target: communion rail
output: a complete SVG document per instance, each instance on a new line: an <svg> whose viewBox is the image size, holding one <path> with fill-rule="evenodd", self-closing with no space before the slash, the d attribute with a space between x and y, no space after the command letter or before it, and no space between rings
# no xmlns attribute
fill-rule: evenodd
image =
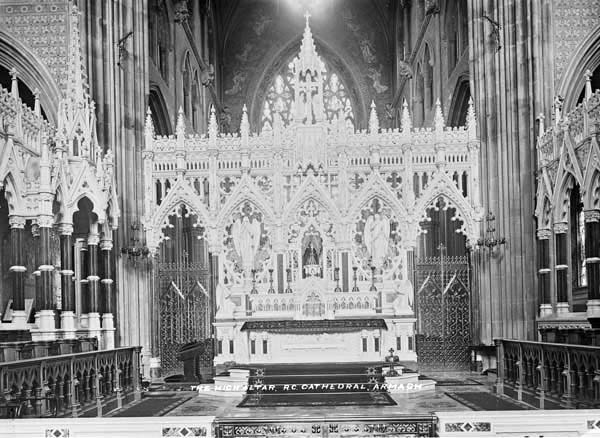
<svg viewBox="0 0 600 438"><path fill-rule="evenodd" d="M600 347L578 345L499 339L495 339L498 365L497 388L498 393L507 395L541 408L547 408L558 405L569 408L600 408Z"/></svg>
<svg viewBox="0 0 600 438"><path fill-rule="evenodd" d="M0 402L0 418L38 417L99 416L110 411L121 408L124 404L141 398L139 347L125 347L117 349L88 352L0 363L0 394L3 398Z"/></svg>

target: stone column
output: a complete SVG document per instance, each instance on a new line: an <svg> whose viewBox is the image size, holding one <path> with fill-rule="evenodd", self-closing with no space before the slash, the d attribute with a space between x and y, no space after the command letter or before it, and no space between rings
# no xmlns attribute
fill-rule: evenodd
<svg viewBox="0 0 600 438"><path fill-rule="evenodd" d="M588 318L600 318L600 210L588 210L584 212L585 222L585 246L586 264L588 292L587 311Z"/></svg>
<svg viewBox="0 0 600 438"><path fill-rule="evenodd" d="M101 337L100 310L99 282L100 278L98 274L98 246L99 242L98 223L91 224L87 242L88 244L88 274L87 278L88 282L89 311L88 316L89 337L97 337L100 342Z"/></svg>
<svg viewBox="0 0 600 438"><path fill-rule="evenodd" d="M64 223L59 226L61 257L61 299L62 303L61 320L61 326L64 339L76 339L75 314L75 294L73 280L74 275L73 260L73 242L72 238L73 224Z"/></svg>
<svg viewBox="0 0 600 438"><path fill-rule="evenodd" d="M102 327L104 335L103 340L103 345L104 349L113 349L115 345L114 338L115 327L114 326L113 291L112 266L112 251L113 247L112 234L106 233L100 242L102 270L101 286L103 302Z"/></svg>
<svg viewBox="0 0 600 438"><path fill-rule="evenodd" d="M12 323L19 328L26 328L27 318L25 311L25 276L26 268L24 265L24 235L25 219L17 216L12 216L9 218L10 232L10 245L11 265L9 269L12 278L13 300L12 308L13 310Z"/></svg>
<svg viewBox="0 0 600 438"><path fill-rule="evenodd" d="M552 308L550 290L551 281L550 254L550 244L551 230L547 229L541 229L537 231L538 259L538 282L540 311L540 317L543 317L552 314Z"/></svg>
<svg viewBox="0 0 600 438"><path fill-rule="evenodd" d="M568 246L568 223L558 223L554 225L555 240L556 244L555 246L556 262L555 268L556 272L557 296L557 304L556 313L565 313L569 311L568 294L568 289L569 285L568 278L568 272L569 268L568 263L569 255L567 250Z"/></svg>
<svg viewBox="0 0 600 438"><path fill-rule="evenodd" d="M54 340L56 337L55 313L53 309L53 274L54 268L51 257L51 230L53 223L53 217L41 216L38 219L39 234L38 243L38 271L36 306L38 311L36 315L37 330L32 333L32 340Z"/></svg>

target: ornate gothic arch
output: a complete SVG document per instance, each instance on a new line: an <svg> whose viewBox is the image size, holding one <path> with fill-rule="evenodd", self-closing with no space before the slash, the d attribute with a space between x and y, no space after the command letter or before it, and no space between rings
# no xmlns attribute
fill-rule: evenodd
<svg viewBox="0 0 600 438"><path fill-rule="evenodd" d="M5 197L9 208L9 215L26 216L25 207L22 196L19 189L19 184L16 184L14 177L12 172L8 172L3 178L4 184Z"/></svg>
<svg viewBox="0 0 600 438"><path fill-rule="evenodd" d="M274 223L276 214L264 199L260 191L246 173L235 188L233 192L222 207L216 220L215 224L218 229L224 229L228 224L234 211L244 202L249 202L255 205L263 215L263 219L265 223Z"/></svg>
<svg viewBox="0 0 600 438"><path fill-rule="evenodd" d="M577 182L576 177L570 172L565 171L561 176L559 182L556 186L553 203L554 207L553 218L554 216L554 223L569 222L570 193Z"/></svg>
<svg viewBox="0 0 600 438"><path fill-rule="evenodd" d="M284 210L283 217L284 222L288 221L295 212L308 200L313 199L317 204L322 205L334 221L338 223L341 221L341 213L327 192L323 189L322 185L317 182L313 175L309 175L295 193L294 195Z"/></svg>
<svg viewBox="0 0 600 438"><path fill-rule="evenodd" d="M383 179L380 173L375 171L371 175L367 182L361 189L347 214L347 217L352 218L359 214L362 209L366 205L375 197L379 197L392 207L398 216L404 220L404 222L408 219L409 214L406 208L398 199Z"/></svg>
<svg viewBox="0 0 600 438"><path fill-rule="evenodd" d="M62 94L56 81L45 65L41 63L33 52L12 36L6 32L0 29L0 63L9 69L14 67L17 71L19 77L32 91L36 89L40 90L40 104L44 110L49 121L53 124L57 124L58 102L60 101Z"/></svg>
<svg viewBox="0 0 600 438"><path fill-rule="evenodd" d="M250 84L248 89L251 94L250 103L250 120L253 127L259 128L262 111L262 106L265 100L267 92L277 74L280 74L297 54L302 37L298 36L291 41L271 57L271 61L267 63L265 68ZM364 82L357 78L350 66L330 47L318 37L314 37L319 55L333 67L345 85L353 105L356 127L366 126L368 96L364 96L359 90L368 89L360 85Z"/></svg>
<svg viewBox="0 0 600 438"><path fill-rule="evenodd" d="M194 214L198 217L199 222L206 224L211 224L210 216L206 208L193 191L185 180L180 178L176 182L174 186L170 189L157 210L150 217L145 220L145 224L147 232L147 244L152 252L156 251L162 238L162 229L170 216L183 204Z"/></svg>
<svg viewBox="0 0 600 438"><path fill-rule="evenodd" d="M426 213L427 209L434 207L437 201L440 197L444 198L456 211L456 219L461 220L463 224L459 231L470 241L475 242L479 236L479 229L476 223L478 214L460 192L454 183L445 172L436 172L421 197L417 200L414 211L417 219L413 224L416 232L419 226L419 220L422 215Z"/></svg>
<svg viewBox="0 0 600 438"><path fill-rule="evenodd" d="M562 76L557 94L565 98L563 106L564 113L575 108L578 99L584 87L585 82L585 78L582 73L589 69L593 71L600 66L600 25L598 25L583 41L572 55L569 63Z"/></svg>

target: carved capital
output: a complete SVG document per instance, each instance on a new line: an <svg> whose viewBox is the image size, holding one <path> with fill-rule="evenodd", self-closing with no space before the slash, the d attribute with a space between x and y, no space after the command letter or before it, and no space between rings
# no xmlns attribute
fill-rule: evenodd
<svg viewBox="0 0 600 438"><path fill-rule="evenodd" d="M10 216L9 219L9 224L10 228L16 228L23 229L25 226L26 220L24 217L16 216Z"/></svg>
<svg viewBox="0 0 600 438"><path fill-rule="evenodd" d="M537 232L537 236L538 240L546 240L551 238L552 232L550 229L538 229Z"/></svg>
<svg viewBox="0 0 600 438"><path fill-rule="evenodd" d="M108 239L102 239L101 241L100 239L100 243L99 247L101 251L109 251L113 249L113 241Z"/></svg>
<svg viewBox="0 0 600 438"><path fill-rule="evenodd" d="M554 233L556 234L560 234L567 233L568 229L568 223L564 222L559 222L561 223L555 223L554 226Z"/></svg>
<svg viewBox="0 0 600 438"><path fill-rule="evenodd" d="M45 216L39 216L37 220L37 223L39 227L45 228L49 228L53 227L54 223L54 218L51 216L47 216L43 215Z"/></svg>
<svg viewBox="0 0 600 438"><path fill-rule="evenodd" d="M59 234L62 235L72 235L73 231L73 224L67 223L59 223L58 226Z"/></svg>
<svg viewBox="0 0 600 438"><path fill-rule="evenodd" d="M589 222L600 222L600 210L585 210L584 213L584 219L586 223Z"/></svg>
<svg viewBox="0 0 600 438"><path fill-rule="evenodd" d="M87 241L88 245L98 245L99 241L99 234L93 233L89 233Z"/></svg>

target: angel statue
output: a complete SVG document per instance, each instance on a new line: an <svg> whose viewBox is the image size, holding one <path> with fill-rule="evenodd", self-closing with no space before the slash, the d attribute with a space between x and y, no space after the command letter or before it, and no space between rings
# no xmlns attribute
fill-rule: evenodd
<svg viewBox="0 0 600 438"><path fill-rule="evenodd" d="M412 313L413 309L414 295L414 289L411 281L407 279L399 281L396 285L396 296L392 304L395 315L399 315L408 314Z"/></svg>
<svg viewBox="0 0 600 438"><path fill-rule="evenodd" d="M376 268L382 268L387 256L389 244L390 226L390 221L386 216L379 213L370 216L366 221L363 236L366 247L371 257L372 263Z"/></svg>
<svg viewBox="0 0 600 438"><path fill-rule="evenodd" d="M234 247L241 259L243 268L246 272L250 272L254 266L254 258L259 248L261 233L261 223L257 219L250 221L249 217L245 216L242 218L238 218L234 223L232 229L232 236Z"/></svg>
<svg viewBox="0 0 600 438"><path fill-rule="evenodd" d="M233 318L234 313L236 309L236 304L231 300L232 296L230 291L226 287L219 283L216 290L217 296L219 303L216 314L216 317L220 319L227 318Z"/></svg>

